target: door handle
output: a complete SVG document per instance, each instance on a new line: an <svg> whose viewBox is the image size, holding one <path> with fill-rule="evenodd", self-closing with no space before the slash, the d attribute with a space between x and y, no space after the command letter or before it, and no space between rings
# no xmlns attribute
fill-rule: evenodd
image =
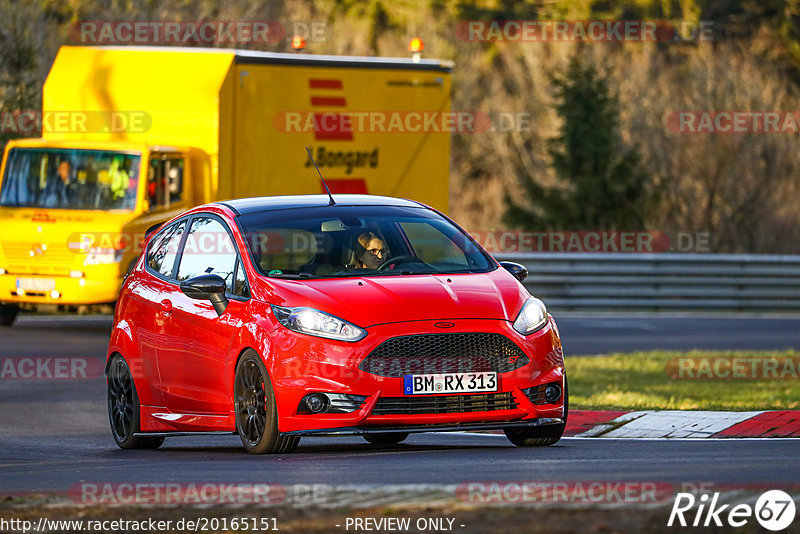
<svg viewBox="0 0 800 534"><path fill-rule="evenodd" d="M165 299L160 302L161 307L161 311L162 311L164 315L170 315L173 309L173 307L171 301L167 299Z"/></svg>

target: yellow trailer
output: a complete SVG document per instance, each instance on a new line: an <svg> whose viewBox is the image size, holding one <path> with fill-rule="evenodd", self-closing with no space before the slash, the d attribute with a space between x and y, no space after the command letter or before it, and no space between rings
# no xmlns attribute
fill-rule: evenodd
<svg viewBox="0 0 800 534"><path fill-rule="evenodd" d="M450 112L450 63L445 61L269 53L237 50L143 47L62 47L58 54L43 89L42 138L9 141L4 152L0 177L0 324L11 324L21 304L77 305L113 302L129 263L139 254L138 245L147 228L193 206L211 201L250 196L321 193L324 188L304 149L309 146L333 193L364 193L412 198L446 212L448 203L450 131L470 128L470 117Z"/></svg>

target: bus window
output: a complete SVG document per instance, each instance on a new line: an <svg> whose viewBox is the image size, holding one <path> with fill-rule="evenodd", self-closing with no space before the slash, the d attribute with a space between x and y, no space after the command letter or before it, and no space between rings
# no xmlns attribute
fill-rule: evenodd
<svg viewBox="0 0 800 534"><path fill-rule="evenodd" d="M131 210L135 208L140 155L115 151L54 148L25 148L17 147L10 151L0 194L0 206L48 208L86 210Z"/></svg>
<svg viewBox="0 0 800 534"><path fill-rule="evenodd" d="M150 211L167 208L181 202L183 198L184 172L185 168L183 156L161 154L151 156L148 172L147 192Z"/></svg>

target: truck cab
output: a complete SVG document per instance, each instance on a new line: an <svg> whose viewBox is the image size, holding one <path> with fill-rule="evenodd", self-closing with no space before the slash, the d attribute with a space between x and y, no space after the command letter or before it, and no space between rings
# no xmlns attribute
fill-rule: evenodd
<svg viewBox="0 0 800 534"><path fill-rule="evenodd" d="M0 240L0 323L11 324L20 307L86 305L114 302L124 274L138 255L146 229L208 199L208 160L200 150L174 146L145 146L130 143L49 141L32 139L8 142L2 161L0 188L0 226L3 230Z"/></svg>

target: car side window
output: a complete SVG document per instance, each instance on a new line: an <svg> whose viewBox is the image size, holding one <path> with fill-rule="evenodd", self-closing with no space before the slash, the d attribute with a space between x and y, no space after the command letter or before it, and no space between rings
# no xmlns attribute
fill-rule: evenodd
<svg viewBox="0 0 800 534"><path fill-rule="evenodd" d="M215 218L201 216L193 218L182 254L177 279L181 281L204 274L217 274L226 281L226 292L234 294L234 285L238 256L235 245L224 225Z"/></svg>
<svg viewBox="0 0 800 534"><path fill-rule="evenodd" d="M237 264L235 280L233 290L233 295L249 298L250 294L245 271L240 258Z"/></svg>
<svg viewBox="0 0 800 534"><path fill-rule="evenodd" d="M186 228L186 220L172 225L166 229L159 235L155 237L151 243L147 258L147 266L162 275L171 278L173 273L174 264L179 248L180 243Z"/></svg>

